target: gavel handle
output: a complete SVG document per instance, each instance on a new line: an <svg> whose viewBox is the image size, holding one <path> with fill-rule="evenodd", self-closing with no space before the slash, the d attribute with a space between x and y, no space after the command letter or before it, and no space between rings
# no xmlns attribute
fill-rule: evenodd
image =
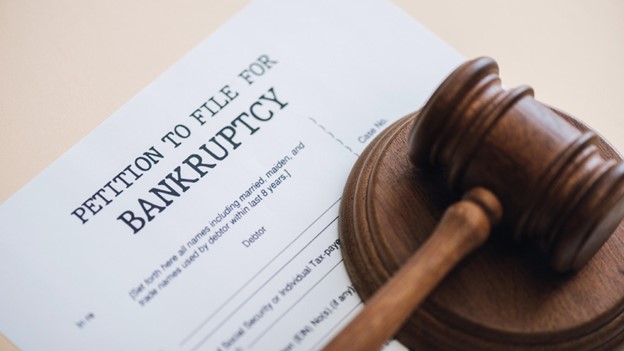
<svg viewBox="0 0 624 351"><path fill-rule="evenodd" d="M419 305L458 262L486 241L493 226L497 224L502 215L502 208L496 196L485 188L472 188L462 200L450 206L444 213L440 222L432 235L418 251L412 255L399 271L383 286L372 297L366 304L364 308L323 350L329 351L358 350L378 350L388 340L394 336L404 322Z"/></svg>

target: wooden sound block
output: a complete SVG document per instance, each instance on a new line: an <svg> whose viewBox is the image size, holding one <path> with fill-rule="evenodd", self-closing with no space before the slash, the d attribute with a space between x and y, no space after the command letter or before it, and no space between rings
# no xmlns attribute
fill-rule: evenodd
<svg viewBox="0 0 624 351"><path fill-rule="evenodd" d="M624 341L624 221L594 258L578 273L564 276L553 273L532 248L509 244L504 239L509 228L498 228L490 241L461 263L412 315L396 337L411 350L611 350ZM447 190L445 175L439 172L415 170L407 158L407 135L418 113L413 113L390 126L370 144L354 166L345 189L340 211L340 234L347 271L362 299L366 301L430 235L443 212L456 198ZM606 142L601 141L601 152L607 158L621 158ZM570 116L553 109L582 131L589 129Z"/></svg>

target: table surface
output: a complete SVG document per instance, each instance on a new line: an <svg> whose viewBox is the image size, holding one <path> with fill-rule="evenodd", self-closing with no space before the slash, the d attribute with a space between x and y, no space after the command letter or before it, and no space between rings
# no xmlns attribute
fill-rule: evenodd
<svg viewBox="0 0 624 351"><path fill-rule="evenodd" d="M129 2L120 0L96 1L63 0L51 1L1 0L0 5L0 127L0 203L12 195L170 66L247 4L247 0L189 0L182 7L177 1L163 0L156 6L144 0ZM523 83L533 86L538 99L579 117L600 132L620 151L624 153L624 125L619 108L624 97L624 2L617 0L568 0L504 2L492 0L456 1L395 0L396 4L469 58L484 55L492 56L500 63L502 80L509 88ZM9 342L0 338L0 350L12 349Z"/></svg>

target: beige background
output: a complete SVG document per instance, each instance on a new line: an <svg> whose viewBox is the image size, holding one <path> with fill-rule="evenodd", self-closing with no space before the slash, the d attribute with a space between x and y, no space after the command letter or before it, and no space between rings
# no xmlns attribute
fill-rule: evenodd
<svg viewBox="0 0 624 351"><path fill-rule="evenodd" d="M248 1L190 0L186 1L162 0L154 1L0 0L0 203L14 193L198 43L245 5ZM490 55L499 61L504 82L509 87L525 83L534 86L538 98L578 116L596 128L620 150L624 151L624 117L621 109L624 99L624 1L608 0L497 1L493 0L465 1L395 0L402 8L468 57ZM11 349L8 343L0 339L0 350Z"/></svg>

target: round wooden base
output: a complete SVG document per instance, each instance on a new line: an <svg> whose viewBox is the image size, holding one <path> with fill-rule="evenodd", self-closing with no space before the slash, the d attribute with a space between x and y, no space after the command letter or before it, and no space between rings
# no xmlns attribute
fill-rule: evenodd
<svg viewBox="0 0 624 351"><path fill-rule="evenodd" d="M531 248L508 244L504 228L498 228L491 240L460 264L413 314L396 337L408 347L418 350L610 350L624 341L624 224L621 223L616 232L586 267L576 274L563 276L550 272L548 265ZM347 270L362 299L367 300L429 236L445 208L456 199L447 190L443 174L416 170L407 159L407 136L414 119L419 117L417 112L404 118L388 128L371 143L356 163L345 189L340 214L340 233ZM620 157L603 141L600 149L607 158ZM580 129L587 129L571 117L556 111Z"/></svg>

